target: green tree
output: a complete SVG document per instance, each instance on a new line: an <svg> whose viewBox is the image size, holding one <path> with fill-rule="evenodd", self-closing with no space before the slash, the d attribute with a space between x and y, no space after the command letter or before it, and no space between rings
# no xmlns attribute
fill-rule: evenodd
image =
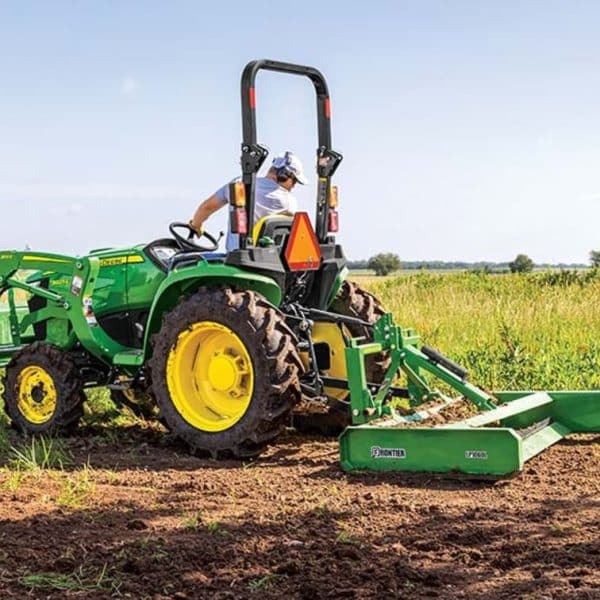
<svg viewBox="0 0 600 600"><path fill-rule="evenodd" d="M374 270L377 276L384 276L399 269L401 265L400 259L396 254L390 253L379 253L368 260L368 268Z"/></svg>
<svg viewBox="0 0 600 600"><path fill-rule="evenodd" d="M518 254L514 261L510 262L509 265L510 271L513 273L524 273L533 271L534 264L531 258L524 254Z"/></svg>
<svg viewBox="0 0 600 600"><path fill-rule="evenodd" d="M600 267L600 250L594 250L590 251L590 262L592 267Z"/></svg>

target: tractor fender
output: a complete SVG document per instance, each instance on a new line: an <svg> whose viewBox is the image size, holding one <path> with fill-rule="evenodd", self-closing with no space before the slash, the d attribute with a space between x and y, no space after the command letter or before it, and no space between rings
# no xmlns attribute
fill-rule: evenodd
<svg viewBox="0 0 600 600"><path fill-rule="evenodd" d="M189 295L202 286L227 286L239 289L247 289L255 291L264 296L273 306L279 306L282 298L282 291L275 281L267 276L242 270L240 268L220 263L216 264L203 261L198 264L170 272L158 288L150 310L145 331L143 348L144 354L144 361L150 357L152 352L150 340L152 335L156 334L160 328L163 316L175 307L182 297Z"/></svg>
<svg viewBox="0 0 600 600"><path fill-rule="evenodd" d="M328 309L335 299L342 286L348 275L349 271L347 267L343 267L339 274L337 275L329 297L327 303Z"/></svg>

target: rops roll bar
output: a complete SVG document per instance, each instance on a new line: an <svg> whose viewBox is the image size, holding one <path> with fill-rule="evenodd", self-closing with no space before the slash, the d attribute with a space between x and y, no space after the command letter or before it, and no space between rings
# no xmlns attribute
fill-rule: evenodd
<svg viewBox="0 0 600 600"><path fill-rule="evenodd" d="M316 234L320 243L326 243L328 234L328 216L329 208L328 201L331 184L330 180L342 159L342 155L331 150L331 128L330 119L331 115L330 98L326 81L320 71L311 67L263 59L249 62L244 69L241 80L241 95L243 136L241 152L242 180L246 189L248 234L240 236L240 247L244 248L252 242L252 235L255 199L255 185L256 175L268 154L268 150L257 143L256 122L256 104L255 81L258 71L267 70L308 77L312 82L316 91L318 133L317 166L318 183L317 190Z"/></svg>

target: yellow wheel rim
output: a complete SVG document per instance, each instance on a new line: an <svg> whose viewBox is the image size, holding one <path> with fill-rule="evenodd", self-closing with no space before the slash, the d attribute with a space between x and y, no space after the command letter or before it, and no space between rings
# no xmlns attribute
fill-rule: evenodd
<svg viewBox="0 0 600 600"><path fill-rule="evenodd" d="M347 375L345 355L345 350L346 346L339 326L335 323L317 322L313 325L312 338L314 343L325 343L329 346L330 362L330 368L323 373L331 378L347 379ZM323 389L327 395L338 400L346 400L349 394L348 390L326 387ZM308 353L301 353L301 359L308 370ZM349 331L345 327L345 332L348 337L352 337Z"/></svg>
<svg viewBox="0 0 600 600"><path fill-rule="evenodd" d="M52 417L56 409L57 403L57 391L53 380L50 374L40 366L30 365L22 370L19 375L17 380L18 406L19 410L28 422L39 425L48 422Z"/></svg>
<svg viewBox="0 0 600 600"><path fill-rule="evenodd" d="M168 389L173 403L180 415L192 426L203 431L218 432L228 429L240 420L246 412L250 404L254 388L254 378L253 367L249 352L243 342L231 329L220 323L209 321L205 321L194 324L179 335L168 356L166 372Z"/></svg>

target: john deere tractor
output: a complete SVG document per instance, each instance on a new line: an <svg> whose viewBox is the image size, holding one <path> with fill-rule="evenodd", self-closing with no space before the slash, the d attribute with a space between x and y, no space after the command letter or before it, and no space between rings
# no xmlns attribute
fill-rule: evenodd
<svg viewBox="0 0 600 600"><path fill-rule="evenodd" d="M331 148L330 101L325 78L314 68L265 60L250 62L243 72L241 86L243 137L241 149L242 178L229 187L231 228L240 238L240 248L226 254L217 253L218 239L207 233L199 240L185 223L170 224L171 237L128 248L96 250L81 258L34 252L0 251L0 301L6 298L8 309L0 320L0 367L4 367L4 407L13 424L26 433L55 433L73 428L82 414L85 387L110 386L114 398L141 411L158 410L164 423L195 450L242 457L258 455L289 422L296 404L319 404L326 425L347 425L340 438L341 465L347 470L458 472L498 477L521 470L526 461L572 432L600 432L600 391L487 391L468 382L468 371L431 347L423 346L414 330L397 326L373 296L346 280L345 257L334 236L338 228L338 196L331 180L343 157ZM318 128L316 209L312 223L308 214L277 215L254 224L255 178L268 152L256 140L255 78L260 69L308 77L316 90ZM458 422L445 421L440 415L462 401L479 412ZM402 397L405 409L401 415L389 400ZM402 372L407 387L395 387L397 373ZM431 376L443 382L443 391L430 385ZM449 388L459 393L455 398L447 395Z"/></svg>
<svg viewBox="0 0 600 600"><path fill-rule="evenodd" d="M345 280L345 257L334 236L338 228L337 190L330 182L343 157L331 148L330 101L325 77L314 68L266 60L250 62L243 72L241 86L243 137L241 148L242 180L231 185L230 227L240 235L240 248L226 254L217 253L218 239L205 232L201 240L183 223L170 224L171 237L128 248L96 250L80 258L37 252L0 251L0 294L9 301L5 339L0 339L0 366L6 367L4 382L5 410L15 426L27 433L58 432L74 427L82 414L85 387L110 386L114 399L142 411L155 402L166 425L192 447L215 455L256 456L290 421L291 412L301 399L327 407L319 412L336 425L349 424L350 418L344 349L351 337L371 335L365 324L372 324L384 313L374 297ZM317 169L318 181L314 228L307 213L266 218L253 227L256 176L269 152L256 141L255 77L261 69L308 77L316 90L318 128ZM367 360L368 381L381 381L389 361L384 353ZM297 416L306 423L306 415Z"/></svg>

